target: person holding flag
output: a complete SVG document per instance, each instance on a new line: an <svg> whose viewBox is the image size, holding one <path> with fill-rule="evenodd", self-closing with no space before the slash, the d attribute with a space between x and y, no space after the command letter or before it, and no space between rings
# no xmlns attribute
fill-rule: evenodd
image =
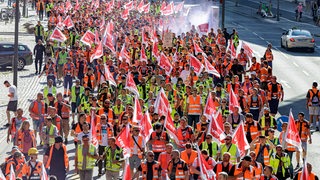
<svg viewBox="0 0 320 180"><path fill-rule="evenodd" d="M168 178L171 180L188 180L189 178L189 170L188 166L180 157L180 153L178 150L174 150L171 152L171 156L172 158L169 162L167 172L168 170Z"/></svg>
<svg viewBox="0 0 320 180"><path fill-rule="evenodd" d="M252 160L251 156L247 155L243 157L241 162L240 163L236 165L235 169L235 173L234 174L237 178L238 179L252 180L255 179L255 172L254 168L251 164Z"/></svg>
<svg viewBox="0 0 320 180"><path fill-rule="evenodd" d="M131 173L132 175L135 169L139 167L141 163L141 161L144 157L145 149L145 144L146 144L143 137L140 134L140 127L138 126L133 126L132 131L132 135L129 137L131 153L130 154L130 159L129 157Z"/></svg>
<svg viewBox="0 0 320 180"><path fill-rule="evenodd" d="M273 174L280 180L285 180L290 177L292 177L292 176L289 171L290 159L288 155L284 152L283 153L283 149L281 145L277 145L276 148L276 152L271 155L270 158L270 166L274 167L273 168Z"/></svg>
<svg viewBox="0 0 320 180"><path fill-rule="evenodd" d="M207 170L213 170L214 166L216 165L216 161L211 157L210 158L209 153L208 151L204 149L205 150L201 150L201 155L196 158L195 159L190 167L190 171L193 173L193 177L194 179L198 179L200 175L204 173L203 172L201 172L201 170L200 165L201 167L200 161L198 157L199 157L203 160L201 161L207 168ZM198 154L200 152L199 150ZM203 161L204 159L204 163ZM201 156L203 157L200 157Z"/></svg>
<svg viewBox="0 0 320 180"><path fill-rule="evenodd" d="M137 179L140 173L141 175L143 180L148 180L159 179L159 178L161 174L161 167L158 161L154 160L154 153L151 151L149 151L147 152L146 161L142 162L140 166L138 168L135 174L134 174L132 179Z"/></svg>
<svg viewBox="0 0 320 180"><path fill-rule="evenodd" d="M307 176L309 180L319 180L318 176L312 171L312 165L309 163L305 163L305 165L302 170L297 173L293 180L304 180Z"/></svg>

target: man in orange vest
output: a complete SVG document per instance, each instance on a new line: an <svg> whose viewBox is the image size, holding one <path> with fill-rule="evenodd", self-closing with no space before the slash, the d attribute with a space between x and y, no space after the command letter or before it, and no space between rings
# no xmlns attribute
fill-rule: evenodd
<svg viewBox="0 0 320 180"><path fill-rule="evenodd" d="M23 121L27 120L27 118L22 116L23 114L23 110L22 108L18 108L16 112L16 117L14 117L11 119L11 123L9 129L8 127L7 139L7 143L9 143L10 141L10 136L11 134L11 143L12 141L14 145L15 145L17 134Z"/></svg>
<svg viewBox="0 0 320 180"><path fill-rule="evenodd" d="M242 47L239 54L238 54L237 58L239 61L239 62L243 67L244 71L246 71L247 65L246 67L247 63L249 68L250 66L250 61L247 54L244 53L244 49Z"/></svg>
<svg viewBox="0 0 320 180"><path fill-rule="evenodd" d="M267 61L269 66L272 68L272 62L274 59L272 51L272 45L270 44L269 43L265 52L264 57Z"/></svg>
<svg viewBox="0 0 320 180"><path fill-rule="evenodd" d="M237 178L241 179L245 179L249 180L255 179L254 172L254 168L251 164L252 159L251 156L247 155L243 157L241 162L240 163L236 165L236 167L234 175L238 177Z"/></svg>
<svg viewBox="0 0 320 180"><path fill-rule="evenodd" d="M142 177L142 180L159 179L160 179L160 174L161 170L160 165L158 161L154 160L154 153L151 151L149 151L147 152L146 161L142 162L140 166L138 168L136 172L133 176L132 179L136 179L139 175L139 173ZM151 169L151 173L150 171Z"/></svg>
<svg viewBox="0 0 320 180"><path fill-rule="evenodd" d="M69 158L67 153L67 149L65 145L63 143L63 139L61 136L57 136L56 138L55 136L55 144L50 147L49 147L45 153L43 161L46 169L49 169L49 174L47 175L53 175L57 177L57 179L64 179L66 178L66 174L69 170Z"/></svg>
<svg viewBox="0 0 320 180"><path fill-rule="evenodd" d="M37 99L32 102L29 107L30 117L32 118L33 122L33 126L35 137L37 137L37 132L41 131L41 127L44 120L44 118L43 116L45 112L45 103L43 101L43 95L42 93L38 93L37 95Z"/></svg>
<svg viewBox="0 0 320 180"><path fill-rule="evenodd" d="M254 168L255 172L255 175L256 179L260 179L263 169L263 168L262 164L256 161L256 153L253 151L251 151L249 155L251 156L252 160L251 164Z"/></svg>
<svg viewBox="0 0 320 180"><path fill-rule="evenodd" d="M306 106L309 111L309 116L310 116L309 120L311 128L313 127L314 128L318 130L319 130L318 126L317 125L319 121L320 99L320 95L318 87L318 83L313 81L312 88L308 90L306 97ZM315 116L315 121L314 119Z"/></svg>
<svg viewBox="0 0 320 180"><path fill-rule="evenodd" d="M185 150L181 151L181 159L188 165L189 169L190 167L194 161L197 157L198 155L197 151L193 150L192 147L190 143L187 143L185 147Z"/></svg>
<svg viewBox="0 0 320 180"><path fill-rule="evenodd" d="M235 167L230 161L231 155L229 152L225 152L222 157L222 161L216 162L218 163L214 166L213 170L216 174L216 175L220 173L220 172L224 172L228 174L229 176L233 176L234 175Z"/></svg>
<svg viewBox="0 0 320 180"><path fill-rule="evenodd" d="M196 124L199 122L200 116L202 113L203 109L202 104L202 100L201 96L197 94L197 89L195 88L193 88L192 95L189 95L187 101L186 109L185 113L186 112L188 116L188 125L192 126L192 127L196 128Z"/></svg>
<svg viewBox="0 0 320 180"><path fill-rule="evenodd" d="M192 127L187 124L186 122L186 118L185 116L180 119L180 126L178 127L176 132L178 140L179 140L178 150L181 151L185 149L185 147L186 143L190 143L194 142L195 137L194 134Z"/></svg>
<svg viewBox="0 0 320 180"><path fill-rule="evenodd" d="M281 84L277 82L277 78L276 76L272 76L271 81L267 86L268 96L268 101L270 109L270 114L274 116L278 111L279 102L282 101L283 101L284 95L284 93L283 88Z"/></svg>
<svg viewBox="0 0 320 180"><path fill-rule="evenodd" d="M312 171L312 165L309 163L307 163L307 169L309 177L309 180L317 180L319 179L317 175ZM300 178L302 177L301 176L303 172L302 170L300 171L296 174L296 175L293 180L304 180Z"/></svg>
<svg viewBox="0 0 320 180"><path fill-rule="evenodd" d="M55 107L57 111L57 114L61 117L62 121L61 119L60 135L65 138L65 139L64 143L67 144L68 142L68 138L70 127L69 121L71 105L70 104L68 101L63 99L62 93L57 93L56 97L57 101L55 104Z"/></svg>
<svg viewBox="0 0 320 180"><path fill-rule="evenodd" d="M167 168L168 173L167 173L169 178L171 179L180 180L188 180L189 178L189 170L188 166L180 157L180 152L177 150L173 150L171 154L173 156L171 156L172 158L168 165L168 170Z"/></svg>
<svg viewBox="0 0 320 180"><path fill-rule="evenodd" d="M138 126L134 126L132 129L132 134L130 138L129 137L131 152L131 156L129 159L131 174L133 174L134 170L134 169L139 167L143 158L145 150L145 143L144 139L140 134L140 129Z"/></svg>
<svg viewBox="0 0 320 180"><path fill-rule="evenodd" d="M71 92L72 84L72 80L74 76L75 68L74 63L73 65L71 57L67 57L67 63L64 64L63 70L64 82L63 80L64 86L64 97L70 96Z"/></svg>
<svg viewBox="0 0 320 180"><path fill-rule="evenodd" d="M269 155L270 150L275 148L274 144L268 139L264 136L259 136L253 140L250 144L250 150L255 152L256 156L256 161L262 164L263 166L271 164L270 163L270 153Z"/></svg>
<svg viewBox="0 0 320 180"><path fill-rule="evenodd" d="M173 149L173 145L169 143L167 144L166 145L166 151L161 153L159 156L158 161L160 164L161 170L162 168L161 174L162 178L165 178L166 177L168 165L172 158L171 155Z"/></svg>
<svg viewBox="0 0 320 180"><path fill-rule="evenodd" d="M154 126L155 131L153 132L152 133L150 139L148 143L152 145L152 149L154 153L155 157L154 158L157 162L159 157L160 153L165 152L166 148L166 145L169 141L170 140L168 135L165 130L164 132L162 125L160 123L156 123Z"/></svg>
<svg viewBox="0 0 320 180"><path fill-rule="evenodd" d="M257 123L259 122L253 119L253 115L251 113L247 113L245 116L245 121L244 128L246 133L246 137L248 141L248 143L250 143L260 135L261 128L259 123Z"/></svg>

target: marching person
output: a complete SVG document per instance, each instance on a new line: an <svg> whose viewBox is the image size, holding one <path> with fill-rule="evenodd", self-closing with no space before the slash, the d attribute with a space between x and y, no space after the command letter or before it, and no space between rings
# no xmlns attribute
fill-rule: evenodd
<svg viewBox="0 0 320 180"><path fill-rule="evenodd" d="M29 160L28 150L31 148L36 147L36 140L35 136L34 131L30 129L30 123L27 119L26 121L23 121L21 125L19 130L17 132L15 142L16 146L18 146L20 151L24 154L26 160Z"/></svg>
<svg viewBox="0 0 320 180"><path fill-rule="evenodd" d="M312 171L312 165L310 163L306 163L307 165L307 169L309 177L309 180L319 180L318 176ZM299 171L296 175L293 180L300 180L300 179L302 180L301 175L303 172L301 171L303 170Z"/></svg>
<svg viewBox="0 0 320 180"><path fill-rule="evenodd" d="M222 156L222 161L216 162L218 163L214 166L213 170L216 174L216 175L222 172L224 172L228 174L226 175L233 176L234 174L235 169L235 165L234 165L230 162L231 154L229 152L225 152Z"/></svg>
<svg viewBox="0 0 320 180"><path fill-rule="evenodd" d="M187 164L180 158L180 154L178 150L173 150L171 154L172 159L169 162L167 172L169 173L167 173L170 180L188 180L189 178L189 169Z"/></svg>
<svg viewBox="0 0 320 180"><path fill-rule="evenodd" d="M123 164L122 162L123 160L123 150L119 147L116 144L116 140L114 137L110 137L109 139L108 137L108 147L105 147L104 156L100 156L105 159L104 161L104 165L105 169L106 179L117 180L119 180L118 179L120 175L120 169ZM102 174L102 164L101 157L98 163L99 169L99 174L97 175L101 176ZM100 168L101 165L101 170Z"/></svg>
<svg viewBox="0 0 320 180"><path fill-rule="evenodd" d="M8 121L6 125L4 126L9 127L11 123L10 120L10 111L13 111L16 116L17 107L18 103L18 99L17 90L15 85L12 85L8 82L10 81L5 80L7 81L4 81L4 85L8 88L9 88L9 95L8 93L9 100L9 104L8 102L6 113L7 117L7 121Z"/></svg>
<svg viewBox="0 0 320 180"><path fill-rule="evenodd" d="M273 168L273 174L280 180L285 180L290 177L292 178L292 174L291 176L289 172L290 159L288 155L284 152L283 153L283 149L281 145L277 145L276 150L276 152L271 156L270 160L270 164Z"/></svg>
<svg viewBox="0 0 320 180"><path fill-rule="evenodd" d="M35 148L30 148L28 151L28 156L30 156L30 160L26 163L24 165L22 170L23 178L27 179L34 180L38 179L39 180L45 177L42 176L43 173L41 172L45 169L41 168L43 167L43 163L42 162L38 160L38 153L39 153L37 149Z"/></svg>
<svg viewBox="0 0 320 180"><path fill-rule="evenodd" d="M129 137L131 152L131 156L129 159L131 174L133 174L134 170L134 169L139 167L144 156L145 150L145 144L144 139L140 134L140 129L138 126L134 126L132 129L132 134L130 138Z"/></svg>
<svg viewBox="0 0 320 180"><path fill-rule="evenodd" d="M264 136L261 135L257 137L250 143L250 150L255 152L256 156L256 161L262 164L263 166L271 164L270 163L270 156L269 152L273 149L275 148L274 144L268 139Z"/></svg>
<svg viewBox="0 0 320 180"><path fill-rule="evenodd" d="M57 137L59 132L57 127L53 124L52 119L51 117L47 117L46 119L45 117L45 126L43 127L41 139L44 146L45 144L45 148L48 148L55 143L55 137Z"/></svg>
<svg viewBox="0 0 320 180"><path fill-rule="evenodd" d="M62 93L57 93L56 97L57 101L55 103L55 107L57 111L57 113L61 118L61 122L60 135L65 138L65 139L64 143L67 144L68 142L68 138L70 127L69 119L70 115L70 111L71 107L68 101L63 98Z"/></svg>
<svg viewBox="0 0 320 180"><path fill-rule="evenodd" d="M166 148L166 144L170 141L169 136L166 131L164 131L161 124L160 123L156 123L154 126L155 131L151 133L150 139L148 143L151 144L152 148L152 150L154 153L154 160L158 161L158 156L159 158L160 153L165 152Z"/></svg>
<svg viewBox="0 0 320 180"><path fill-rule="evenodd" d="M66 146L63 143L63 139L61 136L57 136L56 138L55 136L55 141L54 145L50 146L51 147L47 149L45 153L43 163L44 161L45 168L49 170L49 175L53 175L56 176L57 180L65 180L66 178L66 174L69 170L69 159Z"/></svg>
<svg viewBox="0 0 320 180"><path fill-rule="evenodd" d="M159 164L160 162L161 172L161 178L164 179L165 179L167 172L168 165L171 160L171 154L173 149L173 145L169 143L167 144L166 145L166 151L161 153L160 154L158 160Z"/></svg>
<svg viewBox="0 0 320 180"><path fill-rule="evenodd" d="M255 179L255 174L254 168L251 164L252 160L251 156L247 155L243 157L241 162L240 163L236 165L235 169L235 173L234 174L237 178L238 179L246 179L251 180Z"/></svg>
<svg viewBox="0 0 320 180"><path fill-rule="evenodd" d="M7 143L11 142L10 141L10 137L11 135L11 140L15 146L16 144L16 139L18 131L18 129L22 126L20 125L24 122L23 121L27 120L27 118L22 116L23 115L23 111L22 108L18 108L20 109L17 109L16 117L13 117L11 120L10 127L8 128L7 139Z"/></svg>
<svg viewBox="0 0 320 180"><path fill-rule="evenodd" d="M283 101L284 95L284 93L283 88L281 84L277 82L277 78L276 76L272 76L271 78L271 82L268 83L267 87L268 101L270 109L270 113L273 117L276 113L277 115L279 103L281 101Z"/></svg>
<svg viewBox="0 0 320 180"><path fill-rule="evenodd" d="M278 180L277 177L272 174L273 170L272 166L267 165L267 166L264 167L263 173L260 178L259 180Z"/></svg>
<svg viewBox="0 0 320 180"><path fill-rule="evenodd" d="M37 42L36 46L34 48L33 53L35 57L35 67L36 71L35 73L36 75L41 73L42 67L43 59L45 52L45 48L43 44L42 45L42 41L40 38Z"/></svg>
<svg viewBox="0 0 320 180"><path fill-rule="evenodd" d="M99 157L97 150L93 144L88 141L90 140L88 135L84 135L82 138L82 144L79 144L76 150L75 159L75 166L76 174L77 172L80 176L80 180L87 180L92 179L93 175L93 170L95 163L96 159L100 158Z"/></svg>
<svg viewBox="0 0 320 180"><path fill-rule="evenodd" d="M238 145L233 144L232 141L232 137L231 135L227 135L225 139L225 143L221 145L218 152L222 157L220 157L220 160L223 159L223 156L225 152L229 152L231 156L230 158L230 162L233 164L237 164L237 162L240 162L240 152L237 146Z"/></svg>
<svg viewBox="0 0 320 180"><path fill-rule="evenodd" d="M21 152L17 151L15 153L14 151L13 157L6 162L5 172L4 175L6 178L6 180L11 180L10 174L11 170L11 167L12 165L15 175L16 178L22 179L23 171L23 167L25 163L25 161L23 157Z"/></svg>
<svg viewBox="0 0 320 180"><path fill-rule="evenodd" d="M40 132L42 127L42 124L44 120L45 107L45 103L43 101L43 95L42 93L38 93L37 95L37 99L32 102L29 107L30 117L32 118L33 122L33 128L35 136L36 138L37 136L37 132Z"/></svg>
<svg viewBox="0 0 320 180"><path fill-rule="evenodd" d="M318 87L318 83L313 81L312 88L308 90L306 97L306 106L309 111L309 115L310 117L309 119L311 128L315 128L315 129L319 130L318 126L317 125L319 122L320 99L320 95Z"/></svg>
<svg viewBox="0 0 320 180"><path fill-rule="evenodd" d="M161 168L158 161L154 160L154 154L152 151L148 151L146 155L146 161L142 162L140 166L138 168L135 174L134 174L132 179L137 179L138 176L139 178L141 174L143 180L148 180L159 179L161 171Z"/></svg>

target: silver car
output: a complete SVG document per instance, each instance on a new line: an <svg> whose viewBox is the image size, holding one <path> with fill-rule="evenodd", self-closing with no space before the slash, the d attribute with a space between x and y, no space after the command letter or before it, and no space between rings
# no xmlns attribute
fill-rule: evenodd
<svg viewBox="0 0 320 180"><path fill-rule="evenodd" d="M312 35L308 30L294 29L290 29L284 33L283 34L281 37L281 47L285 48L288 50L292 48L306 48L311 50L311 52L314 52L315 46L315 41Z"/></svg>

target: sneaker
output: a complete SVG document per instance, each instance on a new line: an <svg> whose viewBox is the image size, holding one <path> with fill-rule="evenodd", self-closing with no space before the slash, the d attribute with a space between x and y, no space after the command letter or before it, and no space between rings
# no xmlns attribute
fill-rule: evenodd
<svg viewBox="0 0 320 180"><path fill-rule="evenodd" d="M8 127L10 126L10 123L8 123L3 126Z"/></svg>
<svg viewBox="0 0 320 180"><path fill-rule="evenodd" d="M295 169L296 170L300 168L300 167L299 163L298 163Z"/></svg>

